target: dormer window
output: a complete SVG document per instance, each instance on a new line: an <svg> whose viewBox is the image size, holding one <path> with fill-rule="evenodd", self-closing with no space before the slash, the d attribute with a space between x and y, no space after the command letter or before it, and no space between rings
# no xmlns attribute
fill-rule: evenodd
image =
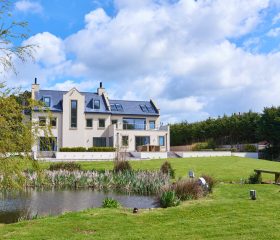
<svg viewBox="0 0 280 240"><path fill-rule="evenodd" d="M51 98L49 97L43 97L43 101L45 106L48 107L50 107L51 103L50 105L51 101Z"/></svg>
<svg viewBox="0 0 280 240"><path fill-rule="evenodd" d="M94 100L94 109L100 109L100 100Z"/></svg>

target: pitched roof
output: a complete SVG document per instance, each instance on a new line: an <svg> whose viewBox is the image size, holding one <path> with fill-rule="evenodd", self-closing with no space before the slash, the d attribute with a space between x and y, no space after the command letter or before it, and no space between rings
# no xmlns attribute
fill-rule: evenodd
<svg viewBox="0 0 280 240"><path fill-rule="evenodd" d="M151 101L138 101L116 100L109 100L110 105L120 104L121 106L120 111L113 111L116 109L113 107L110 112L106 107L104 98L96 93L84 92L79 92L85 96L85 113L103 113L117 115L132 115L157 116L159 115L158 111ZM50 111L63 112L63 95L67 93L67 91L47 90L39 90L35 95L36 100L44 101L43 100L44 97L50 97ZM100 109L94 109L94 101L99 99L100 103ZM144 107L144 111L142 110Z"/></svg>

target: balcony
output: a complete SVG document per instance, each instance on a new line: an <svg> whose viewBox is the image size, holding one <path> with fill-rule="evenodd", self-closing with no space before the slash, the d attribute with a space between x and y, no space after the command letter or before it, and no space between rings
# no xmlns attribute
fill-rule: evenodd
<svg viewBox="0 0 280 240"><path fill-rule="evenodd" d="M130 130L145 131L149 130L150 131L168 131L168 125L162 126L164 125L155 125L154 127L150 128L149 124L139 124L122 123L118 123L110 125L116 127L116 130Z"/></svg>

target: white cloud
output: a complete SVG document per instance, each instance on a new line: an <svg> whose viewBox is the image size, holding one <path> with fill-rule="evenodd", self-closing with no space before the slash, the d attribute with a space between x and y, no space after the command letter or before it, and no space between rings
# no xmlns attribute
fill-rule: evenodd
<svg viewBox="0 0 280 240"><path fill-rule="evenodd" d="M24 12L33 13L42 13L43 9L43 8L39 2L32 1L26 0L20 0L15 3L15 6L16 10Z"/></svg>
<svg viewBox="0 0 280 240"><path fill-rule="evenodd" d="M22 43L25 45L35 45L36 47L36 52L35 56L37 61L41 62L46 65L56 65L61 63L66 60L66 58L64 48L64 44L63 40L57 37L52 34L47 32L43 32L35 35L31 37L27 40Z"/></svg>
<svg viewBox="0 0 280 240"><path fill-rule="evenodd" d="M267 34L267 36L272 37L278 37L280 34L280 28L274 28L270 30Z"/></svg>
<svg viewBox="0 0 280 240"><path fill-rule="evenodd" d="M263 12L270 4L268 0L212 0L199 1L183 0L171 4L166 0L157 1L147 0L132 1L128 0L116 0L117 14L112 17L107 15L103 9L97 9L85 15L85 27L64 40L48 33L37 34L26 42L39 43L41 47L38 51L36 67L37 71L42 71L43 85L55 89L68 89L74 86L82 90L95 89L98 81L103 81L105 86L110 86L109 94L112 98L149 100L151 97L160 106L164 121L172 122L182 120L192 121L225 113L246 111L250 109L259 111L262 107L280 103L279 86L280 71L279 67L280 57L280 52L265 54L252 53L252 46L257 45L260 40L256 38L246 43L243 48L235 45L229 39L242 37L253 30L262 22ZM81 81L67 80L57 84L55 78L70 79L77 78L86 80ZM67 58L68 54L76 58Z"/></svg>

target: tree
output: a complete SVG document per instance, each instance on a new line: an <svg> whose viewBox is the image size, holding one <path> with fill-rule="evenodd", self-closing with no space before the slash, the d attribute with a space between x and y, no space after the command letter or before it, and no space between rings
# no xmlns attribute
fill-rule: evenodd
<svg viewBox="0 0 280 240"><path fill-rule="evenodd" d="M14 2L11 0L0 0L0 64L2 69L0 73L4 74L3 73L11 68L16 74L16 70L14 64L14 60L18 59L23 62L27 61L29 58L33 59L33 55L36 47L38 46L33 45L21 45L21 43L16 43L28 38L28 32L27 27L29 23L21 21L15 21L11 12L12 7Z"/></svg>
<svg viewBox="0 0 280 240"><path fill-rule="evenodd" d="M39 123L30 121L30 116L25 114L25 112L35 108L41 111L47 112L47 116L49 112L43 107L42 103L35 101L28 97L28 93L19 94L17 90L12 90L1 84L0 87L0 162L0 188L23 188L24 184L24 179L23 170L32 165L35 170L40 168L35 160L31 157L31 148L38 140L39 132L43 131L45 136L51 141L51 127L49 124L46 126L39 126ZM22 102L23 98L25 99L23 105Z"/></svg>

